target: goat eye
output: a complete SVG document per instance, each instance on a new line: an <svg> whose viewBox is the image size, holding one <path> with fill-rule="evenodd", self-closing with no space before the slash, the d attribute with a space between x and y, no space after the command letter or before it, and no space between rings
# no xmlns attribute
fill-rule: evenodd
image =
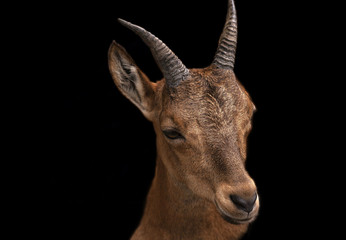
<svg viewBox="0 0 346 240"><path fill-rule="evenodd" d="M164 135L168 138L173 140L176 139L184 139L184 138L178 131L174 130L163 130Z"/></svg>

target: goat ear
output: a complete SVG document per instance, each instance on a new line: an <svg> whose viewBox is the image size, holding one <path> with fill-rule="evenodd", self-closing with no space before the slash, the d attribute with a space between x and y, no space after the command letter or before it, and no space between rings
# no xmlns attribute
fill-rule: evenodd
<svg viewBox="0 0 346 240"><path fill-rule="evenodd" d="M123 95L129 99L133 104L137 106L148 120L151 120L154 105L155 91L155 83L151 82L145 74L137 67L135 63L131 57L122 46L113 41L109 49L108 56L108 62L111 75L117 87Z"/></svg>

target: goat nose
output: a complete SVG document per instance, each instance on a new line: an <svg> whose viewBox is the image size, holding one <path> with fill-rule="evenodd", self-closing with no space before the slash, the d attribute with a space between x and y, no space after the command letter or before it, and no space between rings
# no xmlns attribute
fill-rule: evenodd
<svg viewBox="0 0 346 240"><path fill-rule="evenodd" d="M257 197L257 193L255 193L251 198L245 199L237 195L230 195L230 198L234 204L235 204L237 208L246 212L249 213L253 210Z"/></svg>

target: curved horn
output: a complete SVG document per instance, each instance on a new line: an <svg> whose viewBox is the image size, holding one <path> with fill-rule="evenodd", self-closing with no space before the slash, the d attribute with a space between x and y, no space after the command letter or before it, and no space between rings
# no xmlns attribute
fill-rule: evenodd
<svg viewBox="0 0 346 240"><path fill-rule="evenodd" d="M140 37L151 50L153 56L156 62L164 76L169 87L174 87L178 86L180 82L186 78L189 74L189 71L184 65L181 61L162 41L149 32L144 29L143 28L121 19L117 19L120 23L134 32Z"/></svg>
<svg viewBox="0 0 346 240"><path fill-rule="evenodd" d="M236 11L235 7L234 0L228 0L228 11L225 25L219 41L219 43L216 54L214 58L213 64L220 68L225 69L229 69L233 70L234 66L235 56L237 41L237 20Z"/></svg>

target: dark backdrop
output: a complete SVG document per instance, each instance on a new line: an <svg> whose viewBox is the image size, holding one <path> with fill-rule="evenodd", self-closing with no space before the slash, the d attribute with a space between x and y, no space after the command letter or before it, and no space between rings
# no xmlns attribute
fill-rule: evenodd
<svg viewBox="0 0 346 240"><path fill-rule="evenodd" d="M116 0L110 3L91 2L73 6L60 4L47 6L40 21L43 36L39 42L46 50L47 57L41 60L47 68L47 81L54 84L42 87L51 101L46 103L46 109L49 113L45 156L47 167L45 196L41 201L45 205L44 229L48 229L47 238L69 235L81 237L93 236L98 239L127 239L135 229L141 217L145 197L154 173L155 161L155 137L152 126L130 102L121 95L115 87L108 70L107 51L111 41L115 40L126 48L141 69L155 82L162 77L146 45L137 36L116 21L119 17L144 27L165 42L189 68L207 67L212 61L225 20L227 1L176 0L172 1ZM253 130L249 138L247 169L256 182L261 200L261 209L258 219L251 226L247 239L277 239L282 234L287 237L296 235L306 228L305 218L297 218L302 211L308 215L312 208L306 208L307 201L302 201L315 193L310 187L312 179L306 176L304 169L309 164L307 138L311 137L311 117L314 113L311 102L303 96L314 88L306 62L314 48L306 37L312 33L315 21L308 17L302 21L302 14L306 12L302 5L291 6L291 1L254 1L236 0L239 34L235 73L253 98L258 110L254 118Z"/></svg>

